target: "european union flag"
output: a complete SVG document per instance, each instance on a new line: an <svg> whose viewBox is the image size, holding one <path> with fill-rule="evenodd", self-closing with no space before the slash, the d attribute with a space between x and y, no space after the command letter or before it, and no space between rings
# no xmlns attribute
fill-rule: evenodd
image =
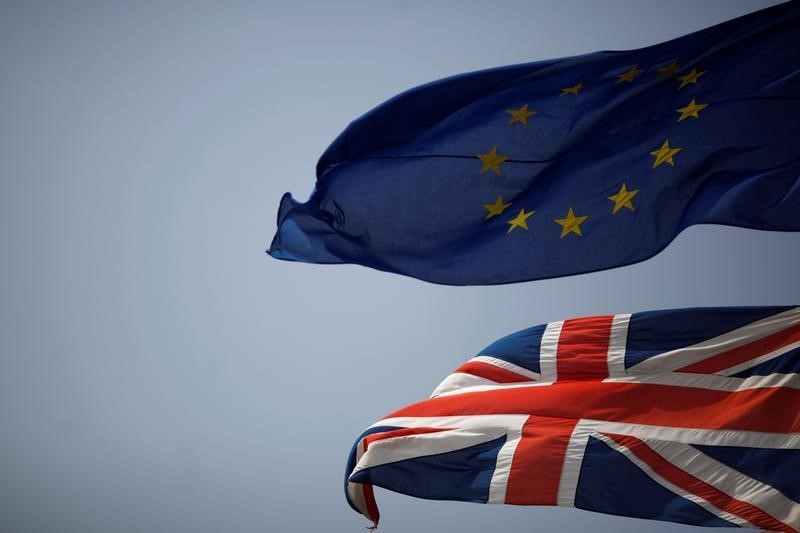
<svg viewBox="0 0 800 533"><path fill-rule="evenodd" d="M493 69L447 78L404 92L353 122L324 153L317 166L317 185L308 202L300 203L285 194L278 212L278 231L268 253L276 258L317 263L355 263L443 284L496 284L562 276L631 264L652 257L689 225L711 223L769 230L800 231L800 3L790 1L659 45L632 51L599 53Z"/></svg>

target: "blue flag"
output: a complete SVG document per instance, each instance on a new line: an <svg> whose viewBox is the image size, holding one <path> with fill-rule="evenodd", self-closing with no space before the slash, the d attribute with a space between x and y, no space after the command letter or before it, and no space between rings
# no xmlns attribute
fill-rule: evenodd
<svg viewBox="0 0 800 533"><path fill-rule="evenodd" d="M508 283L589 272L635 263L655 255L689 225L711 223L769 230L799 231L800 219L800 2L782 4L658 45L633 51L607 52L499 68L447 78L404 92L356 120L332 144L318 162L316 187L307 203L297 202L287 193L280 203L277 232L268 253L280 259L318 263L355 263L436 283L459 285Z"/></svg>

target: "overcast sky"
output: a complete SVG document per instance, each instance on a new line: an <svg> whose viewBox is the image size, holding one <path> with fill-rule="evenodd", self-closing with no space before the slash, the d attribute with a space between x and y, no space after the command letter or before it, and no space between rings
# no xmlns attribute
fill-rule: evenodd
<svg viewBox="0 0 800 533"><path fill-rule="evenodd" d="M443 287L355 266L323 266L278 262L263 254L274 232L277 204L285 190L304 200L313 188L315 160L348 122L400 91L440 77L477 69L608 49L630 49L660 42L772 4L756 0L601 1L365 1L355 2L0 2L0 531L17 533L354 532L369 524L346 505L341 486L347 452L361 430L394 409L427 396L454 367L500 336L535 324L577 316L686 306L798 304L800 236L712 226L690 228L659 256L638 265L570 278L495 287ZM377 490L384 532L590 531L687 532L700 528L599 515L572 509L528 508L425 501Z"/></svg>

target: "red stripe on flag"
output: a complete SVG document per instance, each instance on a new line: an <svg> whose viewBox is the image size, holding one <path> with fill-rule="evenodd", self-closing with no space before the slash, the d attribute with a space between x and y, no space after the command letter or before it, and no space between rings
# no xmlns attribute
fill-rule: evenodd
<svg viewBox="0 0 800 533"><path fill-rule="evenodd" d="M604 379L608 377L608 365L607 361L610 332L613 315L581 318L564 321L558 343L557 352L557 380Z"/></svg>
<svg viewBox="0 0 800 533"><path fill-rule="evenodd" d="M681 469L665 459L643 441L635 437L613 434L605 434L616 442L626 447L660 476L669 482L689 493L699 496L717 508L744 519L756 526L764 530L792 533L799 533L795 529L773 517L761 509L747 502L735 498Z"/></svg>
<svg viewBox="0 0 800 533"><path fill-rule="evenodd" d="M515 451L508 480L505 500L505 504L530 505L556 505L561 474L564 463L564 458L571 434L577 422L576 420L536 417L529 418L522 429L522 435Z"/></svg>
<svg viewBox="0 0 800 533"><path fill-rule="evenodd" d="M375 498L372 484L361 484L362 491L367 513L366 517L374 523L373 527L377 528L380 519L380 515Z"/></svg>
<svg viewBox="0 0 800 533"><path fill-rule="evenodd" d="M800 390L789 388L761 388L730 392L690 387L620 382L584 381L569 381L540 386L534 385L463 393L451 396L441 396L410 405L392 413L389 417L462 416L481 414L522 414L575 419L586 418L610 421L705 429L730 429L786 433L800 431Z"/></svg>
<svg viewBox="0 0 800 533"><path fill-rule="evenodd" d="M768 353L800 340L800 324L794 326L728 351L676 370L680 372L711 374L723 370Z"/></svg>
<svg viewBox="0 0 800 533"><path fill-rule="evenodd" d="M414 435L432 433L451 430L452 428L417 427L416 427L411 428L403 428L370 434L363 439L364 447L364 451L366 452L370 444L376 441L392 438Z"/></svg>
<svg viewBox="0 0 800 533"><path fill-rule="evenodd" d="M498 383L505 383L528 382L535 381L531 378L492 364L479 361L468 361L457 368L454 372L468 374L483 378Z"/></svg>

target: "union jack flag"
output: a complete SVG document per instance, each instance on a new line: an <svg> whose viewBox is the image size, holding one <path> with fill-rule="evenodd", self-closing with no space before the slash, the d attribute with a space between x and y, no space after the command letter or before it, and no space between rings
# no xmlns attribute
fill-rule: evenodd
<svg viewBox="0 0 800 533"><path fill-rule="evenodd" d="M751 527L769 531L797 533L800 528L800 307L741 307L671 310L571 319L533 327L502 338L456 369L436 389L430 398L400 409L370 427L356 441L348 462L345 488L349 504L377 525L379 517L372 485L422 498L525 505L560 505L613 514L707 526Z"/></svg>

